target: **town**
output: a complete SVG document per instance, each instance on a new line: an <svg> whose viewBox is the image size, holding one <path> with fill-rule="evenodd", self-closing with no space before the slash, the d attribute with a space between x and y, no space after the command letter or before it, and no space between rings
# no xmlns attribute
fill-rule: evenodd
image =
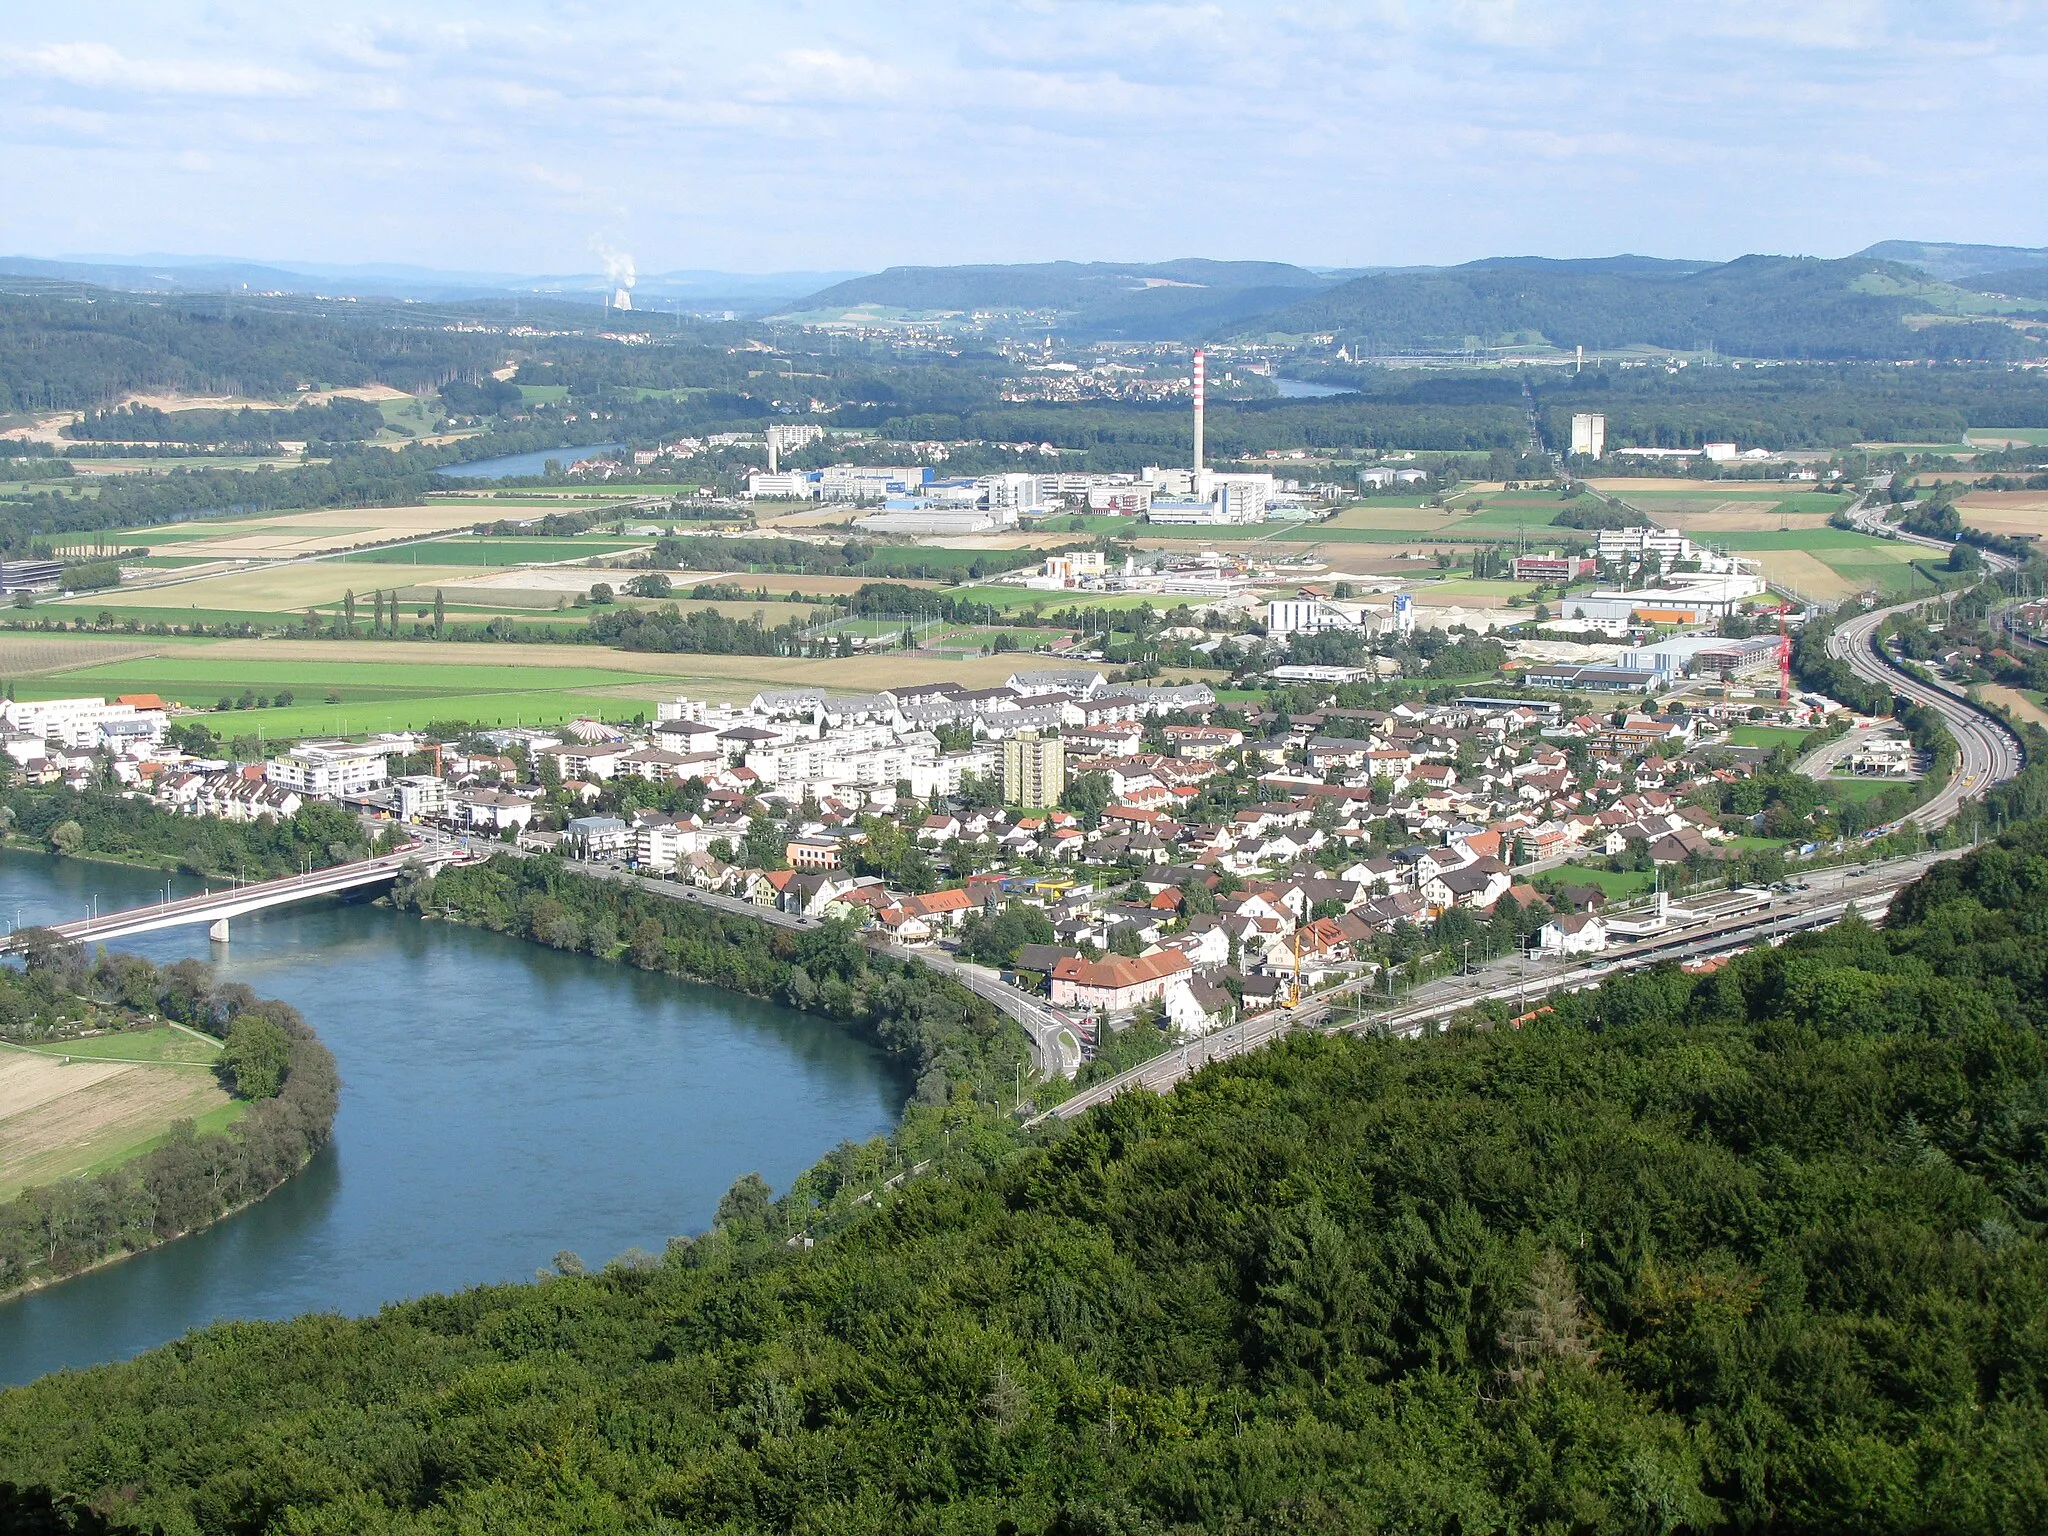
<svg viewBox="0 0 2048 1536"><path fill-rule="evenodd" d="M1857 717L1821 695L1780 692L1781 641L1702 634L1628 646L1606 666L1512 661L1500 689L1347 708L1344 683L1305 679L1325 702L1293 713L1251 700L1222 704L1209 684L1119 680L1090 667L1022 668L992 688L937 682L852 696L809 687L762 691L730 704L676 696L639 725L601 722L298 742L260 761L207 756L206 712L175 709L153 696L5 703L1 748L13 770L39 782L110 783L187 816L289 819L311 800L335 802L409 838L430 837L632 871L781 913L844 922L891 946L961 955L1042 1001L1092 1054L1136 1021L1185 1039L1258 1015L1331 983L1372 979L1455 935L1574 957L1656 929L1659 908L1621 912L1630 872L1665 894L1709 881L1784 879L1787 854L1819 852L1808 825L1745 798L1744 784L1786 767L1758 736L1821 743L1822 772L1876 785L1907 783L1926 759L1896 722ZM1276 632L1361 622L1372 610L1333 600L1287 599L1269 605ZM1570 704L1599 689L1641 694L1622 708Z"/></svg>

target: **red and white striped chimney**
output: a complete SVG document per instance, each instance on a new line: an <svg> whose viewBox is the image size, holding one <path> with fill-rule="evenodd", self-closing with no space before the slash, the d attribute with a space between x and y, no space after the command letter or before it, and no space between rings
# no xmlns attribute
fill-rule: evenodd
<svg viewBox="0 0 2048 1536"><path fill-rule="evenodd" d="M1204 464L1205 370L1205 353L1198 349L1193 356L1193 408L1194 414L1193 467L1199 476Z"/></svg>

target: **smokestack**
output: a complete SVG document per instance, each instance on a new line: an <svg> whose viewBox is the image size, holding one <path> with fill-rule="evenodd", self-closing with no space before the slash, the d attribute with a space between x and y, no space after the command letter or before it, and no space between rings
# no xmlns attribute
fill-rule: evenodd
<svg viewBox="0 0 2048 1536"><path fill-rule="evenodd" d="M778 434L773 426L766 428L767 459L768 469L771 474L778 472Z"/></svg>
<svg viewBox="0 0 2048 1536"><path fill-rule="evenodd" d="M1193 404L1194 416L1193 467L1198 477L1204 465L1205 369L1205 353L1199 349L1194 352L1193 365Z"/></svg>

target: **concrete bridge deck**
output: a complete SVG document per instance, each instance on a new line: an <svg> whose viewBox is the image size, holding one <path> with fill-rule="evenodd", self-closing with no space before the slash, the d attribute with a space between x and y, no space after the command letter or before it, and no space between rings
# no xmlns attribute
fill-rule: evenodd
<svg viewBox="0 0 2048 1536"><path fill-rule="evenodd" d="M415 845L393 854L268 881L233 886L196 895L54 925L41 929L73 944L112 941L163 929L202 923L210 926L216 939L227 941L229 919L247 913L392 882L409 863L432 867L452 861L447 854ZM0 951L20 950L25 929L0 938Z"/></svg>

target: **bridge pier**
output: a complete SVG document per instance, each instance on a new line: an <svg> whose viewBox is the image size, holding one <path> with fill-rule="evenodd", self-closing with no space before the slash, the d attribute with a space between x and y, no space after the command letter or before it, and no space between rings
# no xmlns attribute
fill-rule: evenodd
<svg viewBox="0 0 2048 1536"><path fill-rule="evenodd" d="M208 930L209 939L214 943L226 944L230 942L230 920L224 916L211 924Z"/></svg>

